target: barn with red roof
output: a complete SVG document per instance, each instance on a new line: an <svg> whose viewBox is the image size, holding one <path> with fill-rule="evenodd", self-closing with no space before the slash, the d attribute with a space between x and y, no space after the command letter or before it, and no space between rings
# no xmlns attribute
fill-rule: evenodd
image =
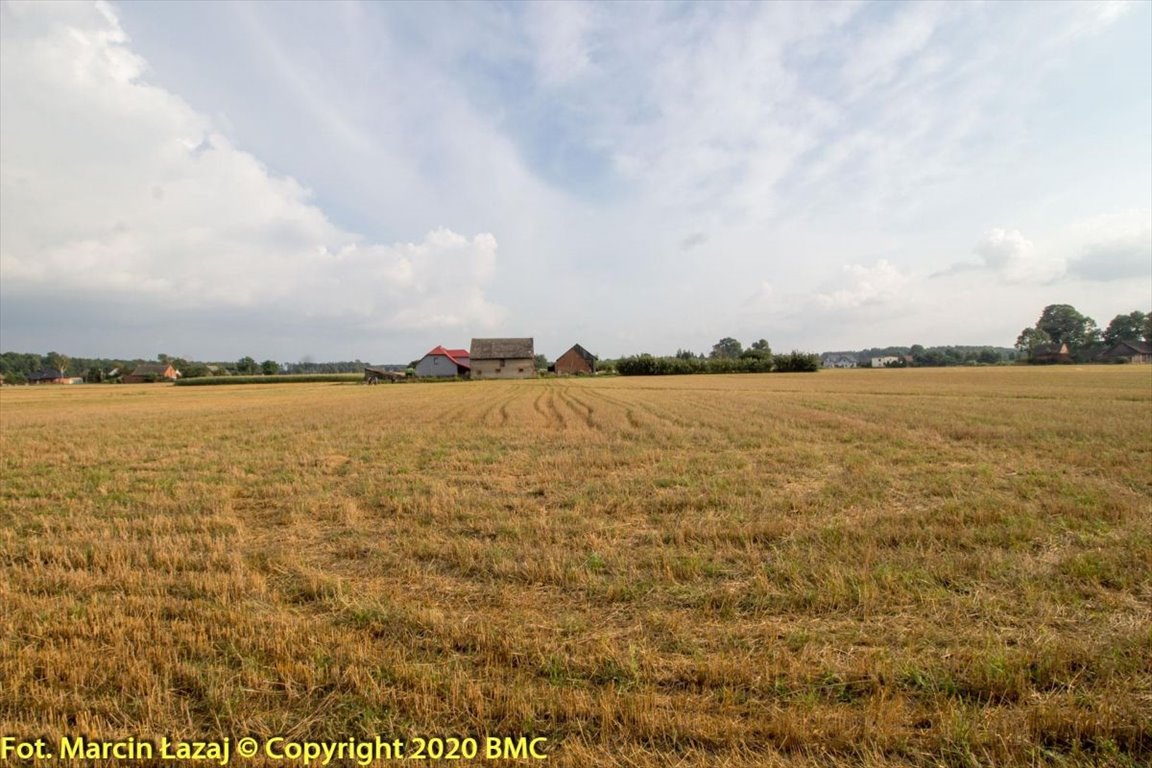
<svg viewBox="0 0 1152 768"><path fill-rule="evenodd" d="M417 377L464 377L469 375L471 369L469 350L463 349L449 349L439 345L427 353L415 366L415 372Z"/></svg>

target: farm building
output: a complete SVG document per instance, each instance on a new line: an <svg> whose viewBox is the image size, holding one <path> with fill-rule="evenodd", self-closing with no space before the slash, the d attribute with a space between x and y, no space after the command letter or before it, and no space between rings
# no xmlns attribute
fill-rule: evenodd
<svg viewBox="0 0 1152 768"><path fill-rule="evenodd" d="M883 368L898 365L902 358L895 356L871 357L871 368Z"/></svg>
<svg viewBox="0 0 1152 768"><path fill-rule="evenodd" d="M531 378L536 376L534 345L534 338L473 338L471 344L470 354L471 376L477 379L500 378Z"/></svg>
<svg viewBox="0 0 1152 768"><path fill-rule="evenodd" d="M65 376L63 372L55 369L47 368L27 375L26 379L29 384L71 384L76 382L73 378Z"/></svg>
<svg viewBox="0 0 1152 768"><path fill-rule="evenodd" d="M122 379L124 383L147 383L169 381L174 381L179 377L179 373L168 363L143 363L136 366L130 374L124 375Z"/></svg>
<svg viewBox="0 0 1152 768"><path fill-rule="evenodd" d="M1134 340L1120 341L1101 354L1101 359L1109 361L1126 360L1132 363L1152 363L1152 343Z"/></svg>
<svg viewBox="0 0 1152 768"><path fill-rule="evenodd" d="M1072 362L1067 343L1062 343L1058 345L1051 344L1039 346L1033 350L1030 356L1031 363L1065 363Z"/></svg>
<svg viewBox="0 0 1152 768"><path fill-rule="evenodd" d="M577 374L581 373L590 374L595 373L596 357L578 344L576 344L557 359L554 366L555 372L559 374Z"/></svg>
<svg viewBox="0 0 1152 768"><path fill-rule="evenodd" d="M405 380L406 376L403 372L365 366L364 369L364 383L373 385L382 382L393 382Z"/></svg>
<svg viewBox="0 0 1152 768"><path fill-rule="evenodd" d="M446 377L467 376L471 371L469 350L459 349L447 349L441 345L430 350L415 366L416 377Z"/></svg>

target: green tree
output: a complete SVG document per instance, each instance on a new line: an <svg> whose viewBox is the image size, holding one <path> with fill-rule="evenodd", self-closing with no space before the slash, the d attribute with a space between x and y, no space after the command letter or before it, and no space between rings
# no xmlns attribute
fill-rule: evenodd
<svg viewBox="0 0 1152 768"><path fill-rule="evenodd" d="M241 374L255 374L258 370L256 361L251 356L246 356L237 361L237 372Z"/></svg>
<svg viewBox="0 0 1152 768"><path fill-rule="evenodd" d="M179 368L182 378L198 378L208 376L210 372L206 364L198 362L186 362L183 366Z"/></svg>
<svg viewBox="0 0 1152 768"><path fill-rule="evenodd" d="M1037 329L1044 332L1054 344L1067 343L1070 348L1082 346L1093 343L1098 332L1095 321L1081 314L1071 305L1059 304L1046 306L1036 324Z"/></svg>
<svg viewBox="0 0 1152 768"><path fill-rule="evenodd" d="M764 359L770 359L773 357L771 348L767 340L762 338L757 341L752 343L750 347L742 352L741 357L745 358Z"/></svg>
<svg viewBox="0 0 1152 768"><path fill-rule="evenodd" d="M1102 334L1104 342L1111 345L1120 341L1137 340L1144 334L1149 315L1139 311L1134 311L1126 315L1116 315Z"/></svg>
<svg viewBox="0 0 1152 768"><path fill-rule="evenodd" d="M60 372L61 375L65 375L71 360L68 356L54 352L50 352L47 356L48 364L50 367Z"/></svg>
<svg viewBox="0 0 1152 768"><path fill-rule="evenodd" d="M279 364L273 360L265 360L260 365L260 369L263 374L268 376L277 374L279 371Z"/></svg>
<svg viewBox="0 0 1152 768"><path fill-rule="evenodd" d="M1024 329L1018 337L1015 345L1020 354L1030 358L1037 348L1046 344L1052 343L1052 338L1044 331L1038 328L1029 327Z"/></svg>
<svg viewBox="0 0 1152 768"><path fill-rule="evenodd" d="M714 359L738 359L744 350L742 344L736 339L729 337L725 337L713 346L710 357Z"/></svg>
<svg viewBox="0 0 1152 768"><path fill-rule="evenodd" d="M537 370L546 370L549 365L547 357L543 354L536 354L534 357L534 364Z"/></svg>
<svg viewBox="0 0 1152 768"><path fill-rule="evenodd" d="M1152 312L1146 314L1142 327L1143 339L1147 342L1152 343Z"/></svg>
<svg viewBox="0 0 1152 768"><path fill-rule="evenodd" d="M1001 356L995 349L987 348L980 351L977 355L976 360L981 363L990 365L1001 362Z"/></svg>

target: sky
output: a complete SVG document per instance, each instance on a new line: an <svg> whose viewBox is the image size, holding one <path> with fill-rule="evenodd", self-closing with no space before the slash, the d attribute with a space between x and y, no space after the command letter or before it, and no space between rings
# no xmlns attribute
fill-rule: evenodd
<svg viewBox="0 0 1152 768"><path fill-rule="evenodd" d="M601 357L709 349L721 338L767 339L776 352L845 350L892 345L1011 344L1048 304L1069 303L1104 326L1116 314L1152 310L1152 3L718 3L3 2L0 6L0 349L89 357L312 360L408 362L434 346L466 347L473 336L531 336L551 360L577 342Z"/></svg>

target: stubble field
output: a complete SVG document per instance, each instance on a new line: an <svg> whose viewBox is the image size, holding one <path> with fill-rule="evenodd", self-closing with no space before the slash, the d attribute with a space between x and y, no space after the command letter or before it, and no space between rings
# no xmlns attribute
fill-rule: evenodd
<svg viewBox="0 0 1152 768"><path fill-rule="evenodd" d="M550 380L376 386L337 384L188 388L141 386L3 388L0 398L0 734L22 737L312 739L543 736L552 766L1146 765L1152 753L1152 367L1119 366L826 372L816 374Z"/></svg>

